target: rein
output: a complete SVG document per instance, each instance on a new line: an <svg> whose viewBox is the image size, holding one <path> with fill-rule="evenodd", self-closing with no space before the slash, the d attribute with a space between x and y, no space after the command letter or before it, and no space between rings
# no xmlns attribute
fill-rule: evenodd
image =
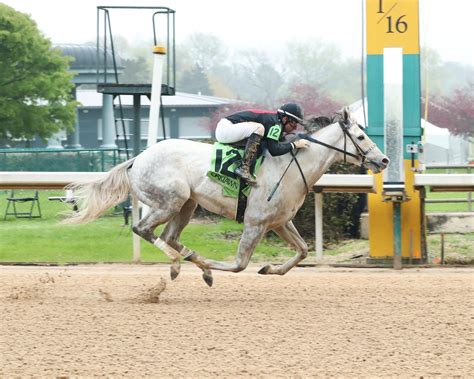
<svg viewBox="0 0 474 379"><path fill-rule="evenodd" d="M325 143L314 138L306 134L298 134L299 138L305 139L313 143L315 143L344 154L344 162L346 162L346 156L352 157L356 159L360 159L363 168L366 161L367 161L378 167L382 167L378 163L367 158L367 154L371 152L376 146L375 142L367 151L363 150L354 140L351 134L348 133L348 128L351 126L345 124L341 121L338 122L343 131L344 137L344 149L339 148ZM349 138L355 147L359 154L359 155L351 153L346 150L347 138Z"/></svg>
<svg viewBox="0 0 474 379"><path fill-rule="evenodd" d="M300 134L298 135L301 139L305 139L313 143L315 143L323 146L336 151L343 153L344 155L348 155L355 158L359 158L358 155L347 152L347 151L336 147L325 143L316 139L315 139L308 135L304 134Z"/></svg>
<svg viewBox="0 0 474 379"><path fill-rule="evenodd" d="M294 160L296 163L298 168L305 186L306 192L306 194L309 194L309 189L305 176L299 163L296 157L299 151L297 149L296 153L292 151L290 152L292 156L292 158L282 175L279 180L274 187L271 192L267 199L268 203L270 201L278 188L282 180L289 168L293 162Z"/></svg>
<svg viewBox="0 0 474 379"><path fill-rule="evenodd" d="M339 152L344 154L344 162L347 162L346 157L349 156L356 159L360 159L362 167L365 167L365 162L367 161L378 167L382 167L377 163L367 158L367 154L371 152L376 147L375 143L365 151L355 142L351 134L349 134L348 130L351 125L347 125L340 121L338 123L343 131L344 137L344 149L341 149L335 146L330 145L316 139L307 134L302 133L298 134L299 138L307 140L311 142ZM296 157L299 151L298 149L295 154L292 150L291 152L292 158L290 162L268 197L266 201L270 201L280 184L282 180L292 163L295 161L300 173L305 186L306 192L308 195L309 189L305 176L299 163ZM351 153L346 150L347 138L349 138L355 147L359 154L355 154Z"/></svg>

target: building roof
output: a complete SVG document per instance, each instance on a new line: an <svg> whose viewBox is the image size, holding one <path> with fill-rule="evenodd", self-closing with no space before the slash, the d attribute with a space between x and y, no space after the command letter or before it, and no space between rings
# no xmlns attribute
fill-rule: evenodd
<svg viewBox="0 0 474 379"><path fill-rule="evenodd" d="M99 69L103 70L104 66L104 50L99 47L99 56L97 53L97 47L83 44L60 44L54 46L61 50L63 55L73 57L74 60L70 62L70 69L78 71L84 70L89 71L91 70L96 71L99 63ZM110 48L107 52L106 58L107 68L113 68L113 58ZM117 54L115 55L117 68L123 68L122 65L121 59Z"/></svg>
<svg viewBox="0 0 474 379"><path fill-rule="evenodd" d="M177 107L218 107L231 104L238 103L238 100L202 95L178 92L173 96L162 96L163 106L168 108ZM97 92L96 90L87 90L79 88L76 93L77 99L81 103L83 108L102 108L102 94ZM121 96L122 105L129 107L133 106L133 96ZM149 106L151 101L145 96L141 96L141 106Z"/></svg>

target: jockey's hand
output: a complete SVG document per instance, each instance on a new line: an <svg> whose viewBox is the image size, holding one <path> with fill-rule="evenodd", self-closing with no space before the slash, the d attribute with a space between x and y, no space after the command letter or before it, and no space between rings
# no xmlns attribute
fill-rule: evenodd
<svg viewBox="0 0 474 379"><path fill-rule="evenodd" d="M294 144L295 148L299 149L304 148L308 148L310 146L310 142L308 140L302 139L300 139L293 142L292 143Z"/></svg>

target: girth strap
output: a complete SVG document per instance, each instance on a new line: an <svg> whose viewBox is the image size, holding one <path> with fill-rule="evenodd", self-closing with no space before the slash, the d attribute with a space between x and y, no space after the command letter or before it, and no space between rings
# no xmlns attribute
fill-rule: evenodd
<svg viewBox="0 0 474 379"><path fill-rule="evenodd" d="M243 193L243 189L247 186L244 180L240 179L238 198L237 205L236 216L236 220L239 224L243 222L246 209L247 205L247 196Z"/></svg>

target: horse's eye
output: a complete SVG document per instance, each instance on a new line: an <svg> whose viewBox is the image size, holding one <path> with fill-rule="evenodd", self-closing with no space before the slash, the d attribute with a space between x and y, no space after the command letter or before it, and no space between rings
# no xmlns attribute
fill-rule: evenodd
<svg viewBox="0 0 474 379"><path fill-rule="evenodd" d="M364 141L365 137L364 135L359 135L357 138L357 139L362 141L363 139Z"/></svg>

